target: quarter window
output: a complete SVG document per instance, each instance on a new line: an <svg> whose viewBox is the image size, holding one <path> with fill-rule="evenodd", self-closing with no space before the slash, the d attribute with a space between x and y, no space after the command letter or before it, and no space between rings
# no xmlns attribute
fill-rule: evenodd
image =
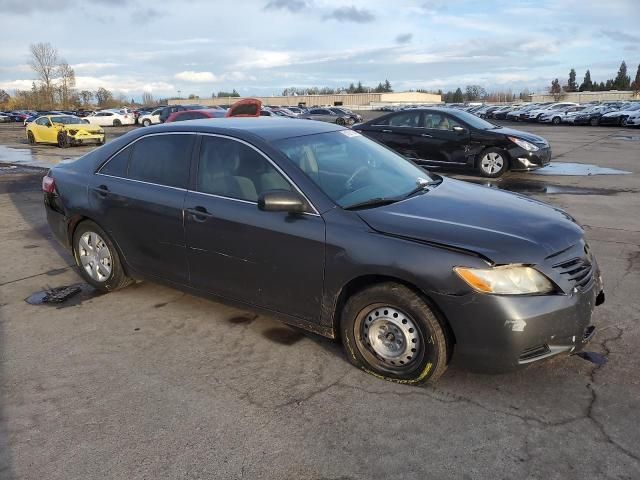
<svg viewBox="0 0 640 480"><path fill-rule="evenodd" d="M156 135L142 138L134 144L128 168L128 178L163 185L181 188L186 188L188 183L191 148L194 136L189 134L167 134L165 135Z"/></svg>
<svg viewBox="0 0 640 480"><path fill-rule="evenodd" d="M204 136L201 143L197 185L197 191L237 199L255 202L261 194L271 190L286 190L291 191L291 185L269 161L251 147L237 141L224 138Z"/></svg>

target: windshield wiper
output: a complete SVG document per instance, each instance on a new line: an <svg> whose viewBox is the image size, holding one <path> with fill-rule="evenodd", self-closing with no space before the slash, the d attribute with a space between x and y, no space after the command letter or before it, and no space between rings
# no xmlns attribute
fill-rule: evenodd
<svg viewBox="0 0 640 480"><path fill-rule="evenodd" d="M403 198L407 198L425 190L425 189L429 187L438 185L441 181L428 181L422 178L417 179L417 184L415 188L410 191L406 194L405 194Z"/></svg>
<svg viewBox="0 0 640 480"><path fill-rule="evenodd" d="M354 210L362 208L374 207L387 205L398 201L398 198L384 197L378 197L361 202L356 203L342 208L348 210Z"/></svg>

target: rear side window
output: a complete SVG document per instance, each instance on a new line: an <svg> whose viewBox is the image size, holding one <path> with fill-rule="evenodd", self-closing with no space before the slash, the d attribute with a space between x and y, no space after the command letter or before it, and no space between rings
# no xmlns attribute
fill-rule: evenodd
<svg viewBox="0 0 640 480"><path fill-rule="evenodd" d="M188 182L191 151L194 135L190 134L166 134L146 137L139 140L132 147L133 151L129 163L128 178L156 184L182 188L186 188Z"/></svg>
<svg viewBox="0 0 640 480"><path fill-rule="evenodd" d="M100 169L100 173L113 176L120 177L126 177L127 175L128 162L132 149L131 147L127 147L114 156Z"/></svg>

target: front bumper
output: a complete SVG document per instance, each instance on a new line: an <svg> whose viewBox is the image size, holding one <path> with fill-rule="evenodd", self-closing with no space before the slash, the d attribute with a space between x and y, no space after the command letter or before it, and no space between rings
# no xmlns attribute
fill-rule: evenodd
<svg viewBox="0 0 640 480"><path fill-rule="evenodd" d="M463 296L439 295L434 299L449 321L455 336L454 362L472 370L481 371L508 371L520 368L528 364L554 356L561 353L570 354L580 352L593 336L596 330L591 324L592 313L596 305L604 301L603 285L598 273L587 288L565 295L519 296L501 296L476 293Z"/></svg>
<svg viewBox="0 0 640 480"><path fill-rule="evenodd" d="M623 122L623 126L640 126L640 117L627 117Z"/></svg>
<svg viewBox="0 0 640 480"><path fill-rule="evenodd" d="M510 168L513 171L526 171L541 168L549 164L551 160L552 154L550 147L543 147L534 152L530 152L520 147L515 147L508 150L511 159Z"/></svg>
<svg viewBox="0 0 640 480"><path fill-rule="evenodd" d="M105 133L88 133L78 132L76 135L67 134L68 138L72 144L81 145L79 144L100 143L104 143L105 139Z"/></svg>

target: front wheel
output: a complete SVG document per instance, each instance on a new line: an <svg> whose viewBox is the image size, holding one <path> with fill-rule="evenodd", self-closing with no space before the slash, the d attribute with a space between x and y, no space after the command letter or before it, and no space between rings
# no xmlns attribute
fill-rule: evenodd
<svg viewBox="0 0 640 480"><path fill-rule="evenodd" d="M151 121L148 119L144 119L142 122L142 126L145 127L147 127L151 125Z"/></svg>
<svg viewBox="0 0 640 480"><path fill-rule="evenodd" d="M28 133L27 131L28 142L30 145L34 145L36 143L34 135L30 130Z"/></svg>
<svg viewBox="0 0 640 480"><path fill-rule="evenodd" d="M75 260L83 278L96 289L106 292L113 291L124 287L133 282L124 272L117 250L105 232L95 223L87 220L79 224L73 235L73 251Z"/></svg>
<svg viewBox="0 0 640 480"><path fill-rule="evenodd" d="M346 123L344 119L340 117L336 120L337 125L344 126Z"/></svg>
<svg viewBox="0 0 640 480"><path fill-rule="evenodd" d="M478 163L478 170L483 177L492 178L497 178L504 174L507 169L507 160L506 155L502 150L495 148L490 148L483 151L480 155L480 159Z"/></svg>
<svg viewBox="0 0 640 480"><path fill-rule="evenodd" d="M57 139L57 143L58 147L63 148L67 148L69 145L69 139L66 133L61 131L58 135Z"/></svg>
<svg viewBox="0 0 640 480"><path fill-rule="evenodd" d="M560 117L555 117L552 119L552 123L555 125L559 125L561 122L561 121Z"/></svg>
<svg viewBox="0 0 640 480"><path fill-rule="evenodd" d="M123 124L122 123L119 119L115 119L113 122L113 126L115 127L119 127Z"/></svg>
<svg viewBox="0 0 640 480"><path fill-rule="evenodd" d="M433 383L443 374L447 366L449 350L443 327L425 301L410 289L402 285L390 282L375 285L357 293L348 300L342 313L341 322L341 334L343 343L350 362L368 373L397 383L410 384Z"/></svg>

